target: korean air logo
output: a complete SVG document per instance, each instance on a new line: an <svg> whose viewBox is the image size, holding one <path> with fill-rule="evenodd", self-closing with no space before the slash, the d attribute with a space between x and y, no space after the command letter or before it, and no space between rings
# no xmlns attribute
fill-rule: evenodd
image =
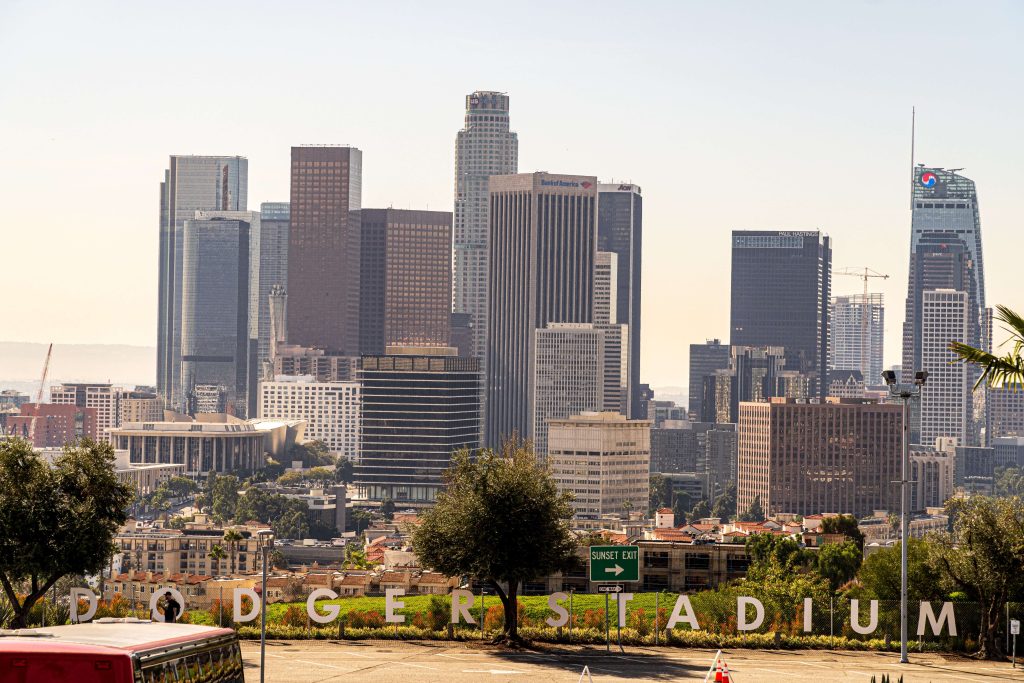
<svg viewBox="0 0 1024 683"><path fill-rule="evenodd" d="M920 175L919 181L922 186L930 188L935 186L937 182L937 178L935 174L931 172L925 172Z"/></svg>

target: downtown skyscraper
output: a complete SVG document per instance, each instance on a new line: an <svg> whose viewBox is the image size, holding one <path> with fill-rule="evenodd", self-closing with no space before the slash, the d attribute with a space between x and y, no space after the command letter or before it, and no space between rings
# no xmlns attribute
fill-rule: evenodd
<svg viewBox="0 0 1024 683"><path fill-rule="evenodd" d="M467 96L464 128L457 133L455 153L455 190L453 240L453 293L452 310L457 314L470 314L473 331L472 354L485 362L486 354L488 314L487 310L489 249L488 245L489 181L490 176L515 174L518 170L518 141L516 133L509 130L509 95L492 91L477 91Z"/></svg>
<svg viewBox="0 0 1024 683"><path fill-rule="evenodd" d="M831 277L831 245L829 237L817 231L749 231L735 230L732 234L731 321L731 344L735 346L784 347L786 369L814 376L817 396L824 397L827 387L829 336L829 312Z"/></svg>
<svg viewBox="0 0 1024 683"><path fill-rule="evenodd" d="M633 419L646 419L647 415L643 414L640 396L641 266L642 231L642 201L641 190L638 185L613 183L598 185L598 250L617 254L616 275L616 319L609 322L627 326L628 337L626 382L627 388L627 404L624 414Z"/></svg>
<svg viewBox="0 0 1024 683"><path fill-rule="evenodd" d="M180 411L185 408L181 391L182 337L182 283L184 221L194 219L196 210L245 211L247 206L248 163L246 158L238 156L186 156L172 155L160 187L159 257L157 365L157 388L169 408Z"/></svg>
<svg viewBox="0 0 1024 683"><path fill-rule="evenodd" d="M852 370L859 371L866 385L880 385L883 368L884 330L884 299L881 293L868 293L833 297L830 309L830 370Z"/></svg>
<svg viewBox="0 0 1024 683"><path fill-rule="evenodd" d="M593 314L593 282L597 235L597 186L595 177L538 173L491 177L490 182L489 316L486 371L486 446L499 446L505 437L532 437L535 394L536 331L553 322L591 323Z"/></svg>
<svg viewBox="0 0 1024 683"><path fill-rule="evenodd" d="M288 239L287 327L290 344L318 348L345 355L358 355L360 340L360 289L362 152L355 147L303 146L291 149L290 225Z"/></svg>
<svg viewBox="0 0 1024 683"><path fill-rule="evenodd" d="M921 370L941 374L945 369L938 366L954 359L949 350L927 351L926 327L937 324L926 314L925 291L948 290L963 293L964 319L963 334L944 341L963 341L973 346L988 349L991 343L986 328L985 292L980 219L975 182L950 169L919 166L913 169L911 239L906 315L903 332L902 382L912 381L915 372ZM923 390L920 408L914 407L910 428L912 442L930 446L937 435L960 438L960 445L979 445L981 419L975 419L973 387L978 371L968 368L967 382L951 381ZM926 431L922 424L922 414L933 415L943 406L969 417L970 424L960 430L961 419L952 420L946 434L932 422ZM932 310L942 312L937 305Z"/></svg>

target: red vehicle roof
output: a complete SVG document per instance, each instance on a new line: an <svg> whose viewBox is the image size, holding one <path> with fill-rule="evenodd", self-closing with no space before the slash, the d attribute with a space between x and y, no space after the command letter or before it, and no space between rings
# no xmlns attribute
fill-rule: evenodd
<svg viewBox="0 0 1024 683"><path fill-rule="evenodd" d="M141 620L108 622L101 620L83 624L67 625L30 629L20 632L14 631L0 632L0 652L37 652L41 650L75 652L93 652L110 654L139 652L202 639L233 635L235 631L228 629L186 624L155 622Z"/></svg>

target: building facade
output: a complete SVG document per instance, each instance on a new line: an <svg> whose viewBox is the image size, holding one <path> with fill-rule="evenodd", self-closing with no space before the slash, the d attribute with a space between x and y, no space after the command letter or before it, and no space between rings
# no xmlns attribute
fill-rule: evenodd
<svg viewBox="0 0 1024 683"><path fill-rule="evenodd" d="M255 382L255 339L250 337L249 321L250 301L250 224L244 221L221 218L185 220L182 241L181 395L184 399L182 412L193 414L198 411L196 387L203 385L220 387L224 397L224 411L244 418L254 413L249 390L250 378Z"/></svg>
<svg viewBox="0 0 1024 683"><path fill-rule="evenodd" d="M641 410L640 381L641 292L642 278L642 242L643 228L641 187L633 184L602 183L598 187L598 247L600 251L617 254L616 273L616 323L627 326L628 335L627 354L627 372L628 402L626 415L634 419L646 418L646 413Z"/></svg>
<svg viewBox="0 0 1024 683"><path fill-rule="evenodd" d="M257 367L262 368L265 363L272 361L270 354L272 329L270 306L271 293L277 288L286 291L288 280L288 251L290 220L290 204L286 202L265 202L260 205L260 217L258 247L258 275L254 291L254 298L256 302L254 309L257 343Z"/></svg>
<svg viewBox="0 0 1024 683"><path fill-rule="evenodd" d="M368 355L383 355L388 346L428 346L447 347L450 342L452 255L452 214L448 212L388 209L362 209L362 227L360 316L361 352Z"/></svg>
<svg viewBox="0 0 1024 683"><path fill-rule="evenodd" d="M95 429L100 439L107 440L110 430L120 424L120 409L123 398L127 393L124 389L107 384L67 383L50 387L50 403L57 405L69 405L95 409Z"/></svg>
<svg viewBox="0 0 1024 683"><path fill-rule="evenodd" d="M989 388L985 395L987 421L986 436L988 442L1001 437L1024 436L1024 388L1016 384L997 388Z"/></svg>
<svg viewBox="0 0 1024 683"><path fill-rule="evenodd" d="M986 350L992 347L987 320L980 217L975 183L954 170L919 166L913 170L912 187L911 237L906 312L903 335L902 381L911 382L915 372L923 369L925 321L923 316L924 292L949 288L966 294L966 330L956 339ZM915 410L912 415L910 432L912 442L928 446L921 422L921 413ZM980 424L973 424L969 430L971 439L962 445L980 445ZM970 391L962 400L974 422L974 397ZM977 369L968 368L971 387L978 376Z"/></svg>
<svg viewBox="0 0 1024 683"><path fill-rule="evenodd" d="M480 373L477 359L456 357L454 349L392 347L392 355L361 357L358 375L362 393L361 399L360 454L354 470L354 480L361 496L371 500L391 499L400 505L431 505L443 484L442 475L450 465L452 453L464 448L474 451L480 447Z"/></svg>
<svg viewBox="0 0 1024 683"><path fill-rule="evenodd" d="M596 520L607 514L622 514L634 510L646 510L649 499L650 453L650 422L646 420L631 420L617 413L588 413L550 422L548 440L548 462L552 476L560 490L574 493L572 504L576 520Z"/></svg>
<svg viewBox="0 0 1024 683"><path fill-rule="evenodd" d="M194 219L196 210L245 211L247 206L247 158L236 156L176 156L172 156L160 187L160 201L157 366L157 389L171 410L183 409L181 390L181 333L183 246L185 221Z"/></svg>
<svg viewBox="0 0 1024 683"><path fill-rule="evenodd" d="M751 346L779 346L785 349L786 369L814 375L816 379L816 395L823 398L826 388L830 328L828 319L831 281L831 243L829 237L817 231L751 231L733 230L732 237L731 315L731 344Z"/></svg>
<svg viewBox="0 0 1024 683"><path fill-rule="evenodd" d="M830 370L858 370L869 384L880 384L883 369L884 337L884 299L881 293L868 293L865 299L864 294L833 297L830 310Z"/></svg>
<svg viewBox="0 0 1024 683"><path fill-rule="evenodd" d="M268 418L306 421L306 438L323 442L333 454L352 459L357 458L359 445L360 385L356 382L321 382L310 376L280 376L271 381L260 382L259 416L264 419Z"/></svg>
<svg viewBox="0 0 1024 683"><path fill-rule="evenodd" d="M470 315L473 332L472 355L485 361L487 354L487 336L489 257L489 180L490 176L516 174L518 170L518 137L509 127L509 96L503 93L490 91L476 91L466 97L464 128L457 133L455 152L455 181L453 247L453 311Z"/></svg>
<svg viewBox="0 0 1024 683"><path fill-rule="evenodd" d="M288 241L288 323L288 343L354 355L359 353L359 299L361 251L361 203L362 151L353 147L304 146L291 148L290 222Z"/></svg>
<svg viewBox="0 0 1024 683"><path fill-rule="evenodd" d="M487 359L486 444L493 447L515 434L529 438L533 437L535 332L551 322L589 323L593 312L593 278L596 247L596 177L538 173L491 177L489 298Z"/></svg>
<svg viewBox="0 0 1024 683"><path fill-rule="evenodd" d="M757 496L766 514L791 513L806 515L825 511L852 514L859 518L881 509L890 510L899 508L899 487L893 484L900 476L902 445L902 406L894 404L878 404L865 399L829 399L825 402L777 398L768 403L741 403L738 427L737 513L745 512Z"/></svg>
<svg viewBox="0 0 1024 683"><path fill-rule="evenodd" d="M533 443L536 454L543 461L547 455L549 422L588 412L600 411L604 402L605 336L603 331L595 329L591 323L549 323L546 328L536 330L536 353L534 387Z"/></svg>
<svg viewBox="0 0 1024 683"><path fill-rule="evenodd" d="M731 349L730 344L723 344L719 339L708 340L703 344L689 344L688 414L691 419L700 420L705 413L703 402L705 378L714 375L717 370L725 370L729 368Z"/></svg>
<svg viewBox="0 0 1024 683"><path fill-rule="evenodd" d="M957 356L948 349L950 340L962 340L966 338L971 312L967 292L941 289L922 291L922 305L920 310L921 338L920 367L929 373L927 381L921 389L920 408L920 445L933 448L940 437L954 438L961 445L978 445L977 437L972 432L972 400L973 374L965 364L957 361Z"/></svg>
<svg viewBox="0 0 1024 683"><path fill-rule="evenodd" d="M304 424L298 421L245 421L229 418L229 422L177 422L127 423L113 430L111 440L116 449L128 451L130 464L171 464L184 465L186 476L205 476L211 472L221 473L252 472L264 466L266 453L281 460L290 446L302 438Z"/></svg>
<svg viewBox="0 0 1024 683"><path fill-rule="evenodd" d="M15 436L27 439L35 448L59 448L83 438L97 440L101 438L96 415L96 408L73 405L62 405L26 403L21 405L19 414L8 415L6 419L6 432L8 436Z"/></svg>
<svg viewBox="0 0 1024 683"><path fill-rule="evenodd" d="M593 313L593 323L598 324L612 324L617 323L618 255L613 252L597 251L595 259Z"/></svg>

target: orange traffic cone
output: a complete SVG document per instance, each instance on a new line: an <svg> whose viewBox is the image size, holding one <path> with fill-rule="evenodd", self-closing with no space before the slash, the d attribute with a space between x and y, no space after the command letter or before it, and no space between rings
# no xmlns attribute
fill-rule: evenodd
<svg viewBox="0 0 1024 683"><path fill-rule="evenodd" d="M723 674L722 663L719 659L716 663L716 670L715 679L714 679L716 683L723 683Z"/></svg>
<svg viewBox="0 0 1024 683"><path fill-rule="evenodd" d="M723 661L723 666L722 683L730 683L731 679L727 663Z"/></svg>

